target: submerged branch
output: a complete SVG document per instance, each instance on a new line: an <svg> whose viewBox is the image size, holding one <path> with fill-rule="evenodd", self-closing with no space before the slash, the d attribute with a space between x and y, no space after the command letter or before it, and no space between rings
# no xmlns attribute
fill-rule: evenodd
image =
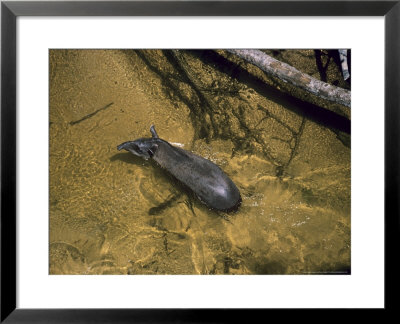
<svg viewBox="0 0 400 324"><path fill-rule="evenodd" d="M351 103L351 91L338 87L329 84L316 79L309 75L302 72L287 64L275 59L272 57L259 50L236 50L232 49L227 51L256 66L265 72L293 85L309 92L319 97L345 106L350 107Z"/></svg>
<svg viewBox="0 0 400 324"><path fill-rule="evenodd" d="M110 107L114 103L109 103L109 104L89 114L80 119L75 121L71 121L70 124L70 125L74 125L79 123L85 120L94 116L95 115L99 112L104 110Z"/></svg>

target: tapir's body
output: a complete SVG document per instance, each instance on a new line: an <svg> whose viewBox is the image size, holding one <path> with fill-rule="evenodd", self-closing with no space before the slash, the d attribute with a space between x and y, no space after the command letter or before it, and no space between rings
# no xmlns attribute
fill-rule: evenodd
<svg viewBox="0 0 400 324"><path fill-rule="evenodd" d="M203 203L212 208L223 211L228 211L236 209L241 204L241 198L239 190L230 178L214 163L206 159L180 148L173 146L167 142L159 138L153 125L150 130L153 136L152 138L143 138L133 141L123 143L118 146L118 150L124 149L146 159L151 158L176 178L183 183L193 191Z"/></svg>

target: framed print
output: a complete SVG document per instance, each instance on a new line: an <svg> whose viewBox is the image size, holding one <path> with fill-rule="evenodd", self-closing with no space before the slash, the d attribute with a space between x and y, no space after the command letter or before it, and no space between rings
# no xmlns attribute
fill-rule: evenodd
<svg viewBox="0 0 400 324"><path fill-rule="evenodd" d="M16 322L236 322L239 314L250 317L278 308L363 308L392 309L394 301L390 297L397 281L390 263L398 234L398 210L399 2L395 1L129 1L123 2L5 1L1 5L2 43L1 155L2 159L1 236L1 321Z"/></svg>

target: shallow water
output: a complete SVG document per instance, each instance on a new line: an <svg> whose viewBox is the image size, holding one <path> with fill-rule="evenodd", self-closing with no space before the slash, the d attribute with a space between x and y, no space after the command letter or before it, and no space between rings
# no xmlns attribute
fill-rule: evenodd
<svg viewBox="0 0 400 324"><path fill-rule="evenodd" d="M344 108L320 101L296 90L278 80L270 79L255 68L222 51L96 50L50 50L50 274L285 274L350 273L350 156L349 113ZM210 210L191 193L155 164L115 148L124 141L151 136L149 129L153 123L161 138L209 159L221 167L237 185L242 195L242 204L236 213L226 213ZM292 51L268 51L268 53L317 78L323 77L317 66L314 51ZM344 86L337 64L324 53L327 81ZM316 105L303 103L304 95Z"/></svg>

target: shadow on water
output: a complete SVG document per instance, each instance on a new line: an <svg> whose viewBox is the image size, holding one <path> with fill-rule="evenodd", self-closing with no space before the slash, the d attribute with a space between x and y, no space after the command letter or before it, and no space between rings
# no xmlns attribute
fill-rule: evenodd
<svg viewBox="0 0 400 324"><path fill-rule="evenodd" d="M172 92L168 91L164 91L171 101L175 101L177 97L179 101L185 103L187 106L192 108L189 116L196 131L195 134L195 138L206 138L209 131L206 126L207 124L204 119L205 114L204 111L204 103L201 105L197 105L190 101L191 100L182 94L178 85L182 81L190 84L190 81L179 67L174 60L170 50L165 50L163 51L168 62L174 66L179 71L179 75L174 75L163 70L156 66L150 61L142 50L135 50L135 54L143 61L150 70L160 76L162 84L162 88L172 90ZM130 58L130 52L123 52ZM200 99L201 97L201 93L196 92ZM173 96L170 94L173 93Z"/></svg>
<svg viewBox="0 0 400 324"><path fill-rule="evenodd" d="M177 204L179 198L185 194L188 198L189 207L194 214L193 208L191 205L195 199L193 192L187 187L180 182L174 177L166 171L158 166L153 160L146 161L139 157L127 152L128 153L118 153L109 158L111 162L113 162L118 160L128 164L135 165L140 168L145 167L150 167L156 176L157 181L170 183L173 194L169 197L163 202L156 206L149 209L148 214L151 215L156 215L160 214L167 209L171 208Z"/></svg>
<svg viewBox="0 0 400 324"><path fill-rule="evenodd" d="M331 55L328 54L327 59L327 61L324 66L324 63L323 65L322 54L320 50L314 50L315 57L316 61L316 63L320 76L321 81L326 82L327 82L327 74L326 72L328 68L329 64L331 60Z"/></svg>
<svg viewBox="0 0 400 324"><path fill-rule="evenodd" d="M117 153L110 157L110 162L113 162L118 160L123 162L136 165L141 166L145 163L144 162L143 158L136 156L130 153Z"/></svg>
<svg viewBox="0 0 400 324"><path fill-rule="evenodd" d="M113 162L118 160L119 161L140 167L149 167L153 168L152 172L156 173L156 178L160 181L164 181L170 183L174 189L176 188L178 189L176 193L175 192L163 202L157 206L150 208L148 212L149 215L157 215L162 213L163 211L176 205L178 199L183 195L184 191L180 190L185 188L178 188L181 187L180 183L167 172L159 167L151 160L147 161L143 160L143 158L134 155L130 153L117 153L110 158L110 161Z"/></svg>
<svg viewBox="0 0 400 324"><path fill-rule="evenodd" d="M158 206L150 208L148 212L149 215L156 215L160 214L165 210L169 208L174 207L177 203L178 199L184 194L181 192L177 194L174 194L171 196L167 198L167 200L158 205Z"/></svg>
<svg viewBox="0 0 400 324"><path fill-rule="evenodd" d="M211 50L189 50L187 52L201 60L205 63L213 66L222 72L250 86L261 95L271 100L276 103L285 107L296 113L309 119L323 126L344 132L350 135L351 129L351 121L345 117L327 109L321 107L301 100L295 97L286 94L278 90L271 86L267 85L264 81L253 75L241 67L233 63L221 55Z"/></svg>

